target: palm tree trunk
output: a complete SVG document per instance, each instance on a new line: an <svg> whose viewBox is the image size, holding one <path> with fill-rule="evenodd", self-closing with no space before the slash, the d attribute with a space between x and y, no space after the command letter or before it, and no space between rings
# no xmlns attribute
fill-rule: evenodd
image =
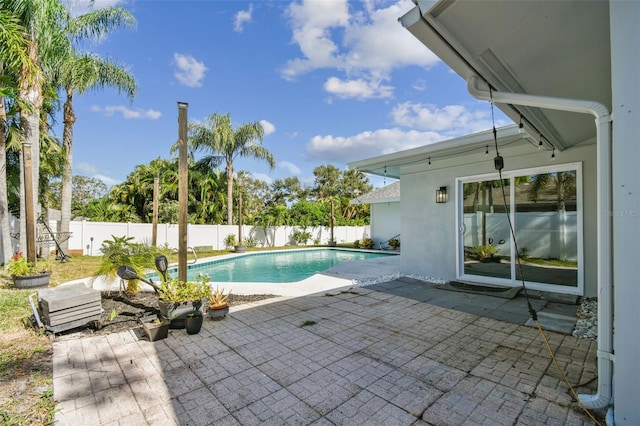
<svg viewBox="0 0 640 426"><path fill-rule="evenodd" d="M9 217L7 188L6 159L6 122L7 118L4 98L0 96L0 231L2 239L2 262L5 266L13 253Z"/></svg>
<svg viewBox="0 0 640 426"><path fill-rule="evenodd" d="M61 185L61 218L59 232L64 233L69 232L71 216L72 192L72 183L73 127L76 119L73 108L73 90L67 89L67 99L64 105L64 118L63 141L63 146L65 157L65 163L63 166ZM59 243L61 249L64 254L68 254L68 240ZM61 252L57 255L63 255Z"/></svg>
<svg viewBox="0 0 640 426"><path fill-rule="evenodd" d="M226 169L227 175L226 177L227 181L227 224L232 226L233 222L233 164L228 162L227 163Z"/></svg>

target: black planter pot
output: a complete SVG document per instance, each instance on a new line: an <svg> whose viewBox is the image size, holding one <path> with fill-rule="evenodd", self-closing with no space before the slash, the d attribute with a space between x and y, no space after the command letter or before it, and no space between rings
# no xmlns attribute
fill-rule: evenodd
<svg viewBox="0 0 640 426"><path fill-rule="evenodd" d="M189 314L185 317L185 327L188 334L196 334L200 332L203 322L204 318L202 312L199 311Z"/></svg>

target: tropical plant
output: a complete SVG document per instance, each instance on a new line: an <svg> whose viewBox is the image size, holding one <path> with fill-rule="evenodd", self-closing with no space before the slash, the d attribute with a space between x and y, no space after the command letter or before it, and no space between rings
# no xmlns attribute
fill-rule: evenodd
<svg viewBox="0 0 640 426"><path fill-rule="evenodd" d="M15 253L7 263L6 270L12 276L22 276L46 273L50 273L52 269L49 260L44 261L28 262L26 258L21 251Z"/></svg>
<svg viewBox="0 0 640 426"><path fill-rule="evenodd" d="M393 249L398 249L400 246L400 240L396 238L393 238L388 241L389 246Z"/></svg>
<svg viewBox="0 0 640 426"><path fill-rule="evenodd" d="M487 259L491 257L497 252L497 248L495 246L491 245L481 245L473 247L473 250L476 256L480 259Z"/></svg>
<svg viewBox="0 0 640 426"><path fill-rule="evenodd" d="M208 304L209 309L220 309L228 306L228 299L231 294L231 290L226 294L224 293L224 289L217 286L215 288L211 287L211 291L209 295L209 306Z"/></svg>
<svg viewBox="0 0 640 426"><path fill-rule="evenodd" d="M64 56L59 57L60 64L57 68L58 72L55 78L66 94L66 98L63 109L63 144L66 157L62 177L60 230L68 233L71 218L72 198L72 170L73 128L76 118L73 106L74 93L81 94L89 90L112 86L126 93L131 100L135 97L136 83L132 75L123 67L110 60L103 59L94 54L83 52L78 52L71 45ZM99 8L70 20L68 27L68 35L74 39L81 39L85 37L95 38L102 38L113 28L122 24L133 27L135 20L132 15L122 8ZM68 247L68 240L61 243L64 252Z"/></svg>
<svg viewBox="0 0 640 426"><path fill-rule="evenodd" d="M117 237L112 235L112 240L107 240L103 241L101 247L102 257L100 266L94 275L94 279L100 276L104 277L108 280L115 280L117 276L117 271L120 266L130 266L135 270L138 276L144 276L148 268L154 265L156 250L151 246L146 244L133 242L134 238L125 236ZM139 291L139 279L128 280L127 288L127 292L132 293Z"/></svg>
<svg viewBox="0 0 640 426"><path fill-rule="evenodd" d="M229 112L225 116L214 112L206 119L204 124L193 122L188 125L190 134L188 143L193 152L203 150L206 154L198 163L206 165L212 169L224 162L227 185L227 224L233 224L233 193L234 171L234 160L238 157L249 157L267 161L271 168L275 168L275 160L273 156L262 144L264 130L260 122L253 122L242 124L238 129L233 129ZM178 147L174 144L174 150Z"/></svg>
<svg viewBox="0 0 640 426"><path fill-rule="evenodd" d="M235 234L228 234L225 238L225 240L224 240L226 248L232 248L236 243L236 238Z"/></svg>
<svg viewBox="0 0 640 426"><path fill-rule="evenodd" d="M576 175L575 171L558 171L560 172L538 174L532 177L528 190L528 196L531 201L537 201L541 193L547 186L554 185L555 189L557 208L557 210L562 211L566 210L566 200L575 198L576 190Z"/></svg>
<svg viewBox="0 0 640 426"><path fill-rule="evenodd" d="M15 70L18 106L22 139L23 159L30 160L23 163L23 167L30 167L32 172L25 176L20 198L26 202L21 204L21 241L27 248L27 258L33 262L35 255L34 240L29 241L28 235L35 234L35 207L38 201L39 187L41 129L43 121L42 111L53 69L58 65L57 60L69 47L66 31L70 16L66 8L57 0L26 1L22 0L3 0L2 10L12 15L18 24L23 26L27 41L26 52L35 66L27 68L23 66Z"/></svg>
<svg viewBox="0 0 640 426"><path fill-rule="evenodd" d="M306 244L307 242L311 237L311 233L303 229L304 230L294 230L292 233L292 237L291 237L295 245L303 244Z"/></svg>
<svg viewBox="0 0 640 426"><path fill-rule="evenodd" d="M373 249L375 244L374 240L370 238L365 238L361 241L360 242L360 246L363 248L369 249Z"/></svg>

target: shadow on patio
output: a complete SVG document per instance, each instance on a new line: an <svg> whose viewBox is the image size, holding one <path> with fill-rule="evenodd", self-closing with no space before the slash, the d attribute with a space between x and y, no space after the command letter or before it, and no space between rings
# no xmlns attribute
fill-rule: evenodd
<svg viewBox="0 0 640 426"><path fill-rule="evenodd" d="M573 402L536 329L385 292L382 284L377 291L372 287L292 298L273 299L237 308L223 321L206 321L200 334L188 336L184 330L171 330L168 338L151 344L135 331L96 337L54 342L54 397L58 403L57 424L190 424L402 424L550 424L591 424L590 420ZM553 332L546 333L564 371L580 393L594 393L596 342ZM425 285L413 280L411 286Z"/></svg>

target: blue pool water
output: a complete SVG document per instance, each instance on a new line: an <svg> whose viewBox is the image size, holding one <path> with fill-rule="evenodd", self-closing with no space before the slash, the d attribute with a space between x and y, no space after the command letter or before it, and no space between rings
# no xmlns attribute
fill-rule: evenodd
<svg viewBox="0 0 640 426"><path fill-rule="evenodd" d="M296 282L328 269L342 262L369 259L377 257L394 255L395 254L328 249L301 249L297 250L278 252L266 252L250 254L188 266L187 280L195 280L197 275L201 273L208 274L213 282ZM171 276L177 276L177 269L169 270ZM154 281L158 278L154 276L150 276Z"/></svg>

